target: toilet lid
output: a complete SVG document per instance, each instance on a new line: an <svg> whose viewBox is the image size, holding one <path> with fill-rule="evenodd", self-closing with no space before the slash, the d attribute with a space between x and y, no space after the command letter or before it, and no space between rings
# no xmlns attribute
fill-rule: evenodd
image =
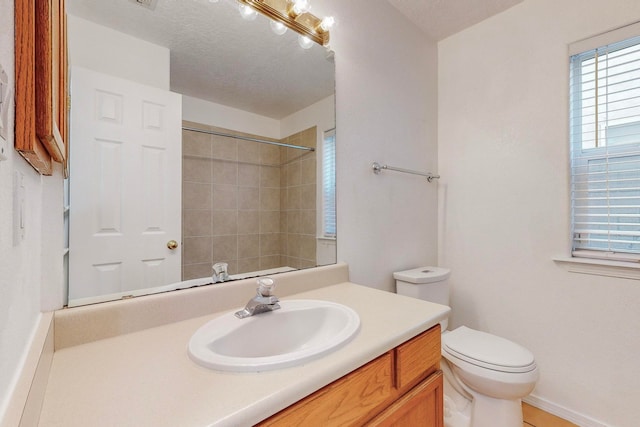
<svg viewBox="0 0 640 427"><path fill-rule="evenodd" d="M445 352L477 366L504 372L528 372L536 368L533 355L530 351L523 347L506 339L462 326L442 336L442 347Z"/></svg>

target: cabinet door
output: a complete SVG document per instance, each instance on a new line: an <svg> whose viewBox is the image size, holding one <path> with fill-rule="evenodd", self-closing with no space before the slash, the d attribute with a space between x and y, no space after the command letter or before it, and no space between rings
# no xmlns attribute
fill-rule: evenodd
<svg viewBox="0 0 640 427"><path fill-rule="evenodd" d="M443 381L442 372L438 371L412 389L370 422L367 426L378 426L382 427L393 426L434 427L443 427Z"/></svg>
<svg viewBox="0 0 640 427"><path fill-rule="evenodd" d="M311 395L257 425L261 427L272 426L355 426L360 425L384 402L389 400L392 396L392 360L391 353L389 352Z"/></svg>

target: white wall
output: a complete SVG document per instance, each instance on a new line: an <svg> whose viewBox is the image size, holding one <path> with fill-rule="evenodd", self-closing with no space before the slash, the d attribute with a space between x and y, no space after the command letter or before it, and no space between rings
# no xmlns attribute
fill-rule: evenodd
<svg viewBox="0 0 640 427"><path fill-rule="evenodd" d="M275 119L259 115L201 99L183 95L183 119L186 120L245 133L248 133L265 137L277 139L281 139L280 125L280 121Z"/></svg>
<svg viewBox="0 0 640 427"><path fill-rule="evenodd" d="M640 19L640 2L633 0L527 0L520 5L439 43L439 106L440 229L439 263L452 269L452 328L463 324L506 337L525 345L533 352L541 370L541 379L533 394L540 404L549 404L552 409L585 415L578 420L586 426L590 417L612 426L629 427L638 425L640 339L636 328L640 323L640 285L638 281L569 273L552 261L555 256L569 256L568 105L568 44Z"/></svg>
<svg viewBox="0 0 640 427"><path fill-rule="evenodd" d="M374 161L400 167L437 172L437 86L436 45L428 41L422 33L386 1L349 0L319 0L314 2L314 12L320 16L331 15L336 17L337 24L331 35L331 45L336 54L337 215L337 259L349 263L351 281L386 290L395 290L392 272L435 263L437 258L437 186L417 176L388 171L376 176L370 167Z"/></svg>
<svg viewBox="0 0 640 427"><path fill-rule="evenodd" d="M78 66L98 71L103 73L167 90L170 90L170 52L168 48L156 45L72 15L68 15L68 40L69 60L70 66Z"/></svg>
<svg viewBox="0 0 640 427"><path fill-rule="evenodd" d="M0 162L0 280L0 420L5 410L9 396L21 367L33 332L41 312L61 307L64 300L62 277L62 187L61 168L57 164L52 177L40 177L18 153L13 150L14 136L14 108L12 104L9 111L8 160ZM0 0L0 61L8 75L11 88L15 84L13 35L14 1ZM14 207L13 186L16 173L22 174L25 191L25 238L14 247L13 240L13 215Z"/></svg>

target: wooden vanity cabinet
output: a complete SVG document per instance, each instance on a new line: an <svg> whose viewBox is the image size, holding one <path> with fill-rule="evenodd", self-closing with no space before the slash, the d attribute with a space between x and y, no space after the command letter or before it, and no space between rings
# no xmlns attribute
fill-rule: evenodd
<svg viewBox="0 0 640 427"><path fill-rule="evenodd" d="M440 324L389 351L370 362L292 405L258 424L260 426L292 426L296 425L313 426L408 426L443 427L443 378L440 369Z"/></svg>

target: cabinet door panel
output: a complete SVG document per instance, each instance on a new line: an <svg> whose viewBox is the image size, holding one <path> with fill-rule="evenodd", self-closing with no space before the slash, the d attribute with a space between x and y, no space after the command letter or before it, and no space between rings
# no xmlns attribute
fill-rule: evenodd
<svg viewBox="0 0 640 427"><path fill-rule="evenodd" d="M426 427L443 427L443 400L442 396L443 386L443 381L442 372L439 371L422 382L398 400L369 423L367 425L373 427L405 426Z"/></svg>
<svg viewBox="0 0 640 427"><path fill-rule="evenodd" d="M362 418L367 419L369 413L392 395L392 358L391 353L386 353L363 367L338 380L259 424L261 426L337 426L362 425Z"/></svg>
<svg viewBox="0 0 640 427"><path fill-rule="evenodd" d="M396 348L397 364L397 386L400 391L403 392L438 369L441 355L440 325L436 326L406 342Z"/></svg>

